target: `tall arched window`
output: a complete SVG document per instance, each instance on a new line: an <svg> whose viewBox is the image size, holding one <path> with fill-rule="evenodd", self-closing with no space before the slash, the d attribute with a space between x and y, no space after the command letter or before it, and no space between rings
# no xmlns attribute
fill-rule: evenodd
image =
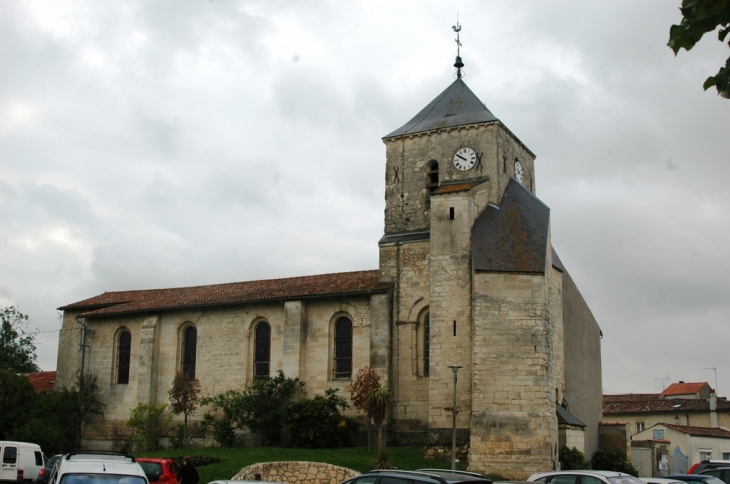
<svg viewBox="0 0 730 484"><path fill-rule="evenodd" d="M270 325L264 321L256 325L254 339L255 344L254 357L254 378L268 378L270 375L270 338L271 332Z"/></svg>
<svg viewBox="0 0 730 484"><path fill-rule="evenodd" d="M352 323L350 319L346 317L339 317L335 324L335 345L334 378L350 378L352 371L352 340L353 334L352 327Z"/></svg>
<svg viewBox="0 0 730 484"><path fill-rule="evenodd" d="M117 345L117 375L116 384L128 384L129 382L130 361L131 347L131 333L127 330L123 330L119 333Z"/></svg>
<svg viewBox="0 0 730 484"><path fill-rule="evenodd" d="M429 376L430 372L430 313L426 313L423 324L423 372L424 376Z"/></svg>
<svg viewBox="0 0 730 484"><path fill-rule="evenodd" d="M197 329L193 326L188 326L183 330L182 348L181 352L182 356L181 360L182 372L192 379L195 379L196 362Z"/></svg>

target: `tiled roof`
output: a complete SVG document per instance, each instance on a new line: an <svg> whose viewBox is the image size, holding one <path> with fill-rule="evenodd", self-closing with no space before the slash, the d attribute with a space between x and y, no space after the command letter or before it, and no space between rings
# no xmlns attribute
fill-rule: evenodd
<svg viewBox="0 0 730 484"><path fill-rule="evenodd" d="M433 190L432 195L451 193L470 190L475 187L489 180L488 176L487 178L482 179L478 180L444 184Z"/></svg>
<svg viewBox="0 0 730 484"><path fill-rule="evenodd" d="M380 274L378 270L372 270L254 281L178 288L109 292L58 308L62 310L86 310L80 316L103 316L197 307L217 306L278 300L285 300L344 295L364 294L388 291L392 285L380 283Z"/></svg>
<svg viewBox="0 0 730 484"><path fill-rule="evenodd" d="M26 375L26 376L36 392L37 393L48 392L53 391L57 373L56 371L49 371L45 372L30 373Z"/></svg>
<svg viewBox="0 0 730 484"><path fill-rule="evenodd" d="M599 426L624 426L628 425L629 422L601 422L600 421Z"/></svg>
<svg viewBox="0 0 730 484"><path fill-rule="evenodd" d="M472 263L474 271L525 273L540 274L545 272L545 260L548 248L549 208L517 181L511 178L499 207L488 205L474 222L471 233L472 249Z"/></svg>
<svg viewBox="0 0 730 484"><path fill-rule="evenodd" d="M438 129L473 124L498 121L497 119L467 86L462 79L457 79L414 117L400 128L385 136L384 139Z"/></svg>
<svg viewBox="0 0 730 484"><path fill-rule="evenodd" d="M707 382L703 382L687 383L681 382L679 383L674 383L669 386L661 393L661 397L671 396L676 395L690 395L695 394L700 391L706 386L708 386Z"/></svg>
<svg viewBox="0 0 730 484"><path fill-rule="evenodd" d="M616 414L647 413L659 413L663 412L670 413L693 411L709 412L709 403L707 399L661 399L659 394L630 394L626 395L603 395L603 415ZM730 411L730 402L724 397L717 397L717 411ZM638 399L632 400L628 399L638 397ZM646 398L650 396L654 398Z"/></svg>
<svg viewBox="0 0 730 484"><path fill-rule="evenodd" d="M730 439L730 431L720 428L716 428L698 427L677 425L665 423L661 423L656 425L662 425L667 428L693 436L712 437Z"/></svg>

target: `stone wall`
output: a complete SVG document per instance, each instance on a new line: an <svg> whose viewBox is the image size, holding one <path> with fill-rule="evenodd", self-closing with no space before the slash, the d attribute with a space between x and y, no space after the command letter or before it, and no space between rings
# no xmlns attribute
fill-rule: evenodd
<svg viewBox="0 0 730 484"><path fill-rule="evenodd" d="M338 484L345 480L360 474L356 471L346 468L323 463L299 461L286 461L282 462L270 462L254 464L243 469L234 476L231 480L258 480L281 483L296 484Z"/></svg>

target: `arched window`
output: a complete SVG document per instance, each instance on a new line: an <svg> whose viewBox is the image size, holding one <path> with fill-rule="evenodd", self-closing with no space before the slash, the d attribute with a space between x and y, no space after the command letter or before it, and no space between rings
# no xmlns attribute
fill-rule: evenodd
<svg viewBox="0 0 730 484"><path fill-rule="evenodd" d="M429 376L430 372L430 313L426 313L423 324L423 372L424 376Z"/></svg>
<svg viewBox="0 0 730 484"><path fill-rule="evenodd" d="M128 384L129 382L130 361L131 347L131 333L127 330L123 330L118 334L117 351L117 375L116 384Z"/></svg>
<svg viewBox="0 0 730 484"><path fill-rule="evenodd" d="M352 323L350 319L346 317L339 317L335 324L335 345L334 378L350 378L352 371L352 340L353 334L352 327Z"/></svg>
<svg viewBox="0 0 730 484"><path fill-rule="evenodd" d="M256 325L254 339L255 344L254 355L254 378L268 378L270 375L270 340L271 332L270 325L264 321Z"/></svg>
<svg viewBox="0 0 730 484"><path fill-rule="evenodd" d="M182 348L181 352L182 356L181 360L182 372L188 376L191 380L195 378L196 360L197 329L193 326L188 326L183 330Z"/></svg>

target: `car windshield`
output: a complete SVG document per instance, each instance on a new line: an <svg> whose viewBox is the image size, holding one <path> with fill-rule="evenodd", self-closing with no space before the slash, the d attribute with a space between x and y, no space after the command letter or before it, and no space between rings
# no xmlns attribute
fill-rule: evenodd
<svg viewBox="0 0 730 484"><path fill-rule="evenodd" d="M614 476L612 477L608 477L608 480L613 484L645 484L637 478L630 476Z"/></svg>
<svg viewBox="0 0 730 484"><path fill-rule="evenodd" d="M147 484L145 479L139 476L104 474L64 474L59 484Z"/></svg>
<svg viewBox="0 0 730 484"><path fill-rule="evenodd" d="M59 461L62 456L57 456L59 455L51 457L47 461L45 467L51 468Z"/></svg>
<svg viewBox="0 0 730 484"><path fill-rule="evenodd" d="M138 462L147 476L149 480L157 480L163 473L162 465L158 463L150 462Z"/></svg>

